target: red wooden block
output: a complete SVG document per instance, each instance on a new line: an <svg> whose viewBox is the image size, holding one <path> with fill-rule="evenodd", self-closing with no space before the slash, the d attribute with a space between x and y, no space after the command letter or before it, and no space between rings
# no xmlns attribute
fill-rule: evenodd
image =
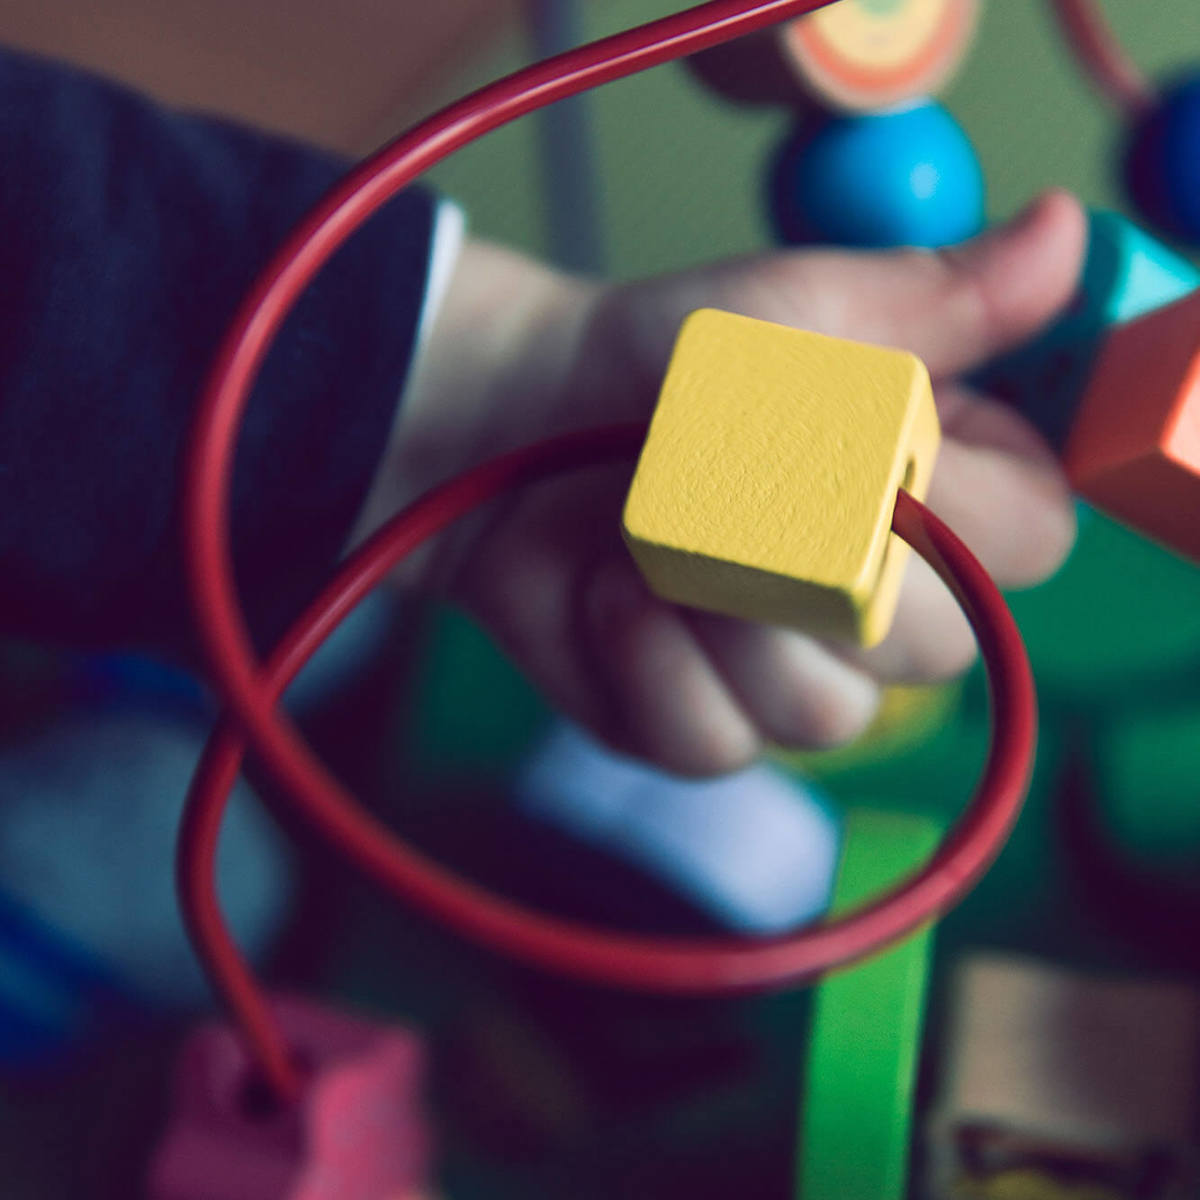
<svg viewBox="0 0 1200 1200"><path fill-rule="evenodd" d="M275 1110L254 1095L252 1066L231 1028L212 1025L195 1034L184 1048L177 1077L172 1118L150 1171L149 1200L418 1200L429 1179L430 1139L422 1108L423 1053L419 1039L407 1032L385 1028L298 999L280 998L275 1008L299 1059L312 1066L303 1100L291 1109Z"/></svg>
<svg viewBox="0 0 1200 1200"><path fill-rule="evenodd" d="M1113 330L1108 336L1075 419L1063 459L1075 491L1097 507L1188 558L1200 560L1200 386L1200 296L1198 292Z"/></svg>

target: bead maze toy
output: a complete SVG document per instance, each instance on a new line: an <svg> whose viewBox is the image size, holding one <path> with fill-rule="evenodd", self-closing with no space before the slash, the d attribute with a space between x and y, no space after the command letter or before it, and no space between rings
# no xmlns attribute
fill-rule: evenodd
<svg viewBox="0 0 1200 1200"><path fill-rule="evenodd" d="M228 477L241 413L258 367L297 296L356 227L426 167L503 122L606 81L694 52L698 76L739 102L792 104L800 118L769 171L775 230L786 243L944 246L974 234L984 224L984 178L968 138L929 96L965 58L980 6L969 0L714 0L534 66L449 108L368 159L304 221L267 270L227 335L196 417L183 504L189 568L203 642L224 711L198 769L182 823L178 866L182 907L198 953L232 1024L200 1033L184 1051L173 1116L149 1173L152 1200L417 1199L431 1189L431 1140L416 1036L262 990L226 927L212 874L226 803L245 754L253 749L290 809L383 890L535 976L554 973L623 1014L621 992L688 998L726 996L737 1021L788 1026L800 1087L794 1188L801 1200L1093 1197L1174 1200L1195 1159L1195 1091L1178 1065L1195 1050L1194 996L1157 983L1170 969L1195 975L1200 963L1155 954L1104 926L1109 952L1142 981L1092 985L1072 967L979 967L953 995L940 988L946 963L979 939L1010 940L1045 958L1091 953L1086 863L1043 870L1039 853L1073 863L1080 840L1058 836L1076 811L1058 804L1067 777L1090 814L1089 752L1155 758L1198 729L1186 697L1200 673L1200 652L1178 689L1181 718L1162 749L1152 717L1147 750L1120 718L1110 742L1089 680L1123 681L1127 661L1102 646L1079 669L1036 598L1010 611L967 549L922 504L940 439L928 373L913 356L705 310L685 323L650 426L574 434L500 458L428 494L355 553L265 662L254 658L238 608L228 560ZM675 602L872 645L886 634L909 547L937 568L973 622L988 674L912 707L915 734L878 734L842 757L805 756L804 778L728 779L730 798L761 786L764 808L825 795L794 845L775 846L801 886L785 913L746 920L744 879L730 877L725 893L663 836L623 831L633 864L691 905L687 933L671 936L564 916L461 879L369 813L312 757L279 702L291 679L401 557L488 499L568 469L639 456L623 519L629 549L654 590ZM1055 328L981 377L1034 419L1060 453L1079 494L1155 543L1200 558L1195 522L1186 519L1197 489L1196 270L1118 216L1095 214L1080 296ZM1131 1040L1130 1072L1168 1062L1180 1078L1155 1120L1116 1100L1104 1115L1052 1112L989 1093L988 1076L1028 1025L1013 1018L1006 1043L986 1004L1041 1018L1066 996L1083 1012L1104 1010ZM1129 160L1134 199L1163 232L1200 239L1189 153L1200 140L1200 104L1188 83L1155 98L1117 51L1091 4L1062 0L1054 5L1090 72L1136 116ZM600 748L542 749L510 783L531 810L581 828L590 781L603 788L608 819L629 776ZM1167 579L1167 613L1200 597L1191 570L1098 516L1084 528L1084 549L1107 544ZM1137 843L1136 781L1099 803L1096 845ZM1018 624L1028 624L1035 666L1046 646L1049 721L1034 759L1035 704ZM1132 855L1177 898L1187 859L1144 840ZM646 1106L630 1144L652 1159L662 1113ZM1179 672L1178 642L1165 638L1148 689ZM684 784L642 770L635 782L666 803ZM738 61L756 64L750 80L721 61L721 44L742 35ZM1066 1045L1063 1070L1089 1052L1084 1034L1055 1043L1047 1032L1044 1046ZM974 800L958 816L959 781L985 762ZM1159 1021L1122 1022L1126 1008L1165 1013ZM1027 791L1030 811L1002 855ZM790 987L794 997L740 998ZM795 1082L771 1095L794 1105ZM1001 886L1025 902L995 904Z"/></svg>
<svg viewBox="0 0 1200 1200"><path fill-rule="evenodd" d="M873 456L864 494L853 508L856 544L832 586L850 589L867 618L855 621L865 641L885 633L893 577L883 554L888 526L917 548L949 582L978 632L991 675L996 734L975 800L948 839L924 866L877 901L775 943L729 943L630 937L579 927L487 895L424 862L370 819L289 734L274 701L324 635L406 551L489 495L551 472L627 454L643 441L644 430L623 428L566 436L496 461L430 494L349 559L337 580L284 640L260 679L237 614L224 541L226 467L236 423L212 422L224 406L237 413L272 332L309 276L370 211L440 153L522 111L586 86L770 21L775 5L747 8L721 2L646 27L580 53L577 70L565 70L572 57L524 72L432 119L424 129L382 151L324 203L269 270L259 302L268 316L260 322L249 308L232 331L199 416L184 507L203 634L232 714L215 736L197 777L183 829L180 863L185 914L215 982L253 1045L263 1078L281 1102L293 1106L305 1095L305 1080L269 1002L252 979L222 925L211 879L211 860L226 793L240 763L247 733L285 791L364 868L480 941L532 964L611 985L677 992L735 990L809 977L886 945L956 902L990 863L1016 819L1032 753L1033 697L1028 665L1018 636L994 587L960 542L902 487L889 516L888 490L927 472L930 433L920 423L923 372L908 359L847 343L803 347L838 375L855 374L873 400L867 411L880 423L881 454ZM737 598L738 611L762 609L753 592L772 590L771 571L758 570L753 590ZM810 422L846 434L845 418L809 402ZM792 344L795 332L758 326L762 344ZM884 593L878 606L870 604L870 582L854 579L873 565ZM698 574L718 579L728 568L711 556ZM817 524L800 535L817 547L830 533ZM749 461L770 462L762 445ZM885 429L900 443L887 451Z"/></svg>
<svg viewBox="0 0 1200 1200"><path fill-rule="evenodd" d="M887 544L889 497L898 484L923 488L936 442L927 385L915 367L861 347L824 345L820 339L704 313L684 331L630 493L625 526L632 550L654 586L676 600L876 640L885 629L896 554ZM930 950L922 934L869 965L821 984L816 995L807 1071L798 1185L803 1196L900 1196L907 1190L911 1112ZM776 445L744 423L780 401L790 406L783 416L817 446L837 447L839 418L860 434L863 424L889 426L880 436L880 458L847 525L808 531L819 549L804 557L806 508L837 508L842 497L829 482L822 503L788 509L787 471L773 489L749 497L757 506L742 513L728 500L742 492L735 482L772 465L762 449ZM946 163L962 165L965 179L972 162L936 111L917 106L906 117L934 129L933 139L956 149L924 174L903 162L895 175L917 182L916 200L940 205L933 223L924 223L921 203L914 218L847 232L832 227L806 202L792 229L804 235L871 245L905 242L938 245L975 232L982 214L980 187L946 191ZM859 902L869 885L889 882L930 853L940 825L899 817L866 822L865 846L854 833L846 839L835 907ZM231 666L224 687L245 730L269 746L273 735L248 672ZM243 991L226 995L259 1042L265 1074L285 1094L296 1087L295 1076L267 1052L266 1010ZM514 922L486 936L543 964L557 960L553 929L545 923L526 924L520 935ZM791 519L778 524L798 539L788 553L759 545L761 514L780 506ZM270 686L278 688L303 651L306 634L300 632L272 663ZM298 759L278 739L274 765L294 786L307 787ZM672 414L680 398L713 406L709 421L692 425ZM844 568L832 576L822 575L821 538L827 548L849 542ZM486 915L456 902L459 927L484 937ZM746 456L751 470L734 468L723 489L711 485L725 454ZM860 152L842 124L828 124L838 136L834 146L852 165ZM227 754L210 759L210 779L226 773L240 751L233 740ZM877 1110L856 1105L848 1127L855 1082L879 1100ZM421 883L411 865L390 877L411 895ZM860 122L851 132L880 129L868 114L837 119ZM874 1010L877 1040L854 1035ZM717 529L717 541L698 540L681 516L692 517L706 539ZM364 839L358 862L388 879L382 863L371 869ZM820 452L805 485L820 488ZM583 966L592 978L609 979L609 967ZM1093 338L1117 321L1103 318L1089 327ZM525 459L518 469L533 474L542 463ZM804 141L804 155L824 145L818 138ZM439 906L444 916L452 915L451 892ZM849 1148L865 1145L870 1152L856 1161ZM227 961L222 968L231 989L236 976ZM1124 294L1127 279L1119 274L1113 290ZM792 171L793 197L804 193ZM634 439L615 438L610 445L629 446ZM325 804L343 804L328 789ZM684 493L692 503L672 508ZM847 401L844 412L829 394ZM746 379L765 381L747 390ZM706 521L704 503L715 505ZM214 632L214 651L224 653Z"/></svg>

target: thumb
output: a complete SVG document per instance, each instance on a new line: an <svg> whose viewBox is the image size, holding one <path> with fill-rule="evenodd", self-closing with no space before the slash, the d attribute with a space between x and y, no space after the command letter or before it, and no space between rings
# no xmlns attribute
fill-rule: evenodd
<svg viewBox="0 0 1200 1200"><path fill-rule="evenodd" d="M1010 221L958 247L948 248L914 263L911 304L899 308L890 321L886 313L879 315L890 344L905 345L923 358L935 377L957 374L977 366L1035 335L1064 309L1077 289L1087 248L1087 218L1075 197L1057 190L1041 196Z"/></svg>
<svg viewBox="0 0 1200 1200"><path fill-rule="evenodd" d="M964 372L1035 334L1067 304L1077 285L1086 247L1086 218L1077 200L1065 192L1050 191L1033 202L1015 218L962 245L937 251L907 249L883 252L806 249L739 260L636 287L645 362L665 363L678 323L695 307L712 306L816 332L906 349L921 357L936 378Z"/></svg>

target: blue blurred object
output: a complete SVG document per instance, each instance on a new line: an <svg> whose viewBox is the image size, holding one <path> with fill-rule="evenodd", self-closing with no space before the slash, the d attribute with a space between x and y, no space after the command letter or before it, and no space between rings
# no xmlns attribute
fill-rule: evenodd
<svg viewBox="0 0 1200 1200"><path fill-rule="evenodd" d="M1125 182L1131 199L1143 217L1168 235L1188 242L1200 244L1200 76L1190 76L1163 90L1156 108L1135 127L1125 158Z"/></svg>
<svg viewBox="0 0 1200 1200"><path fill-rule="evenodd" d="M56 1057L67 1045L112 1020L143 1010L141 1003L117 983L103 965L42 922L9 897L0 892L0 1066L11 1069L37 1068Z"/></svg>
<svg viewBox="0 0 1200 1200"><path fill-rule="evenodd" d="M155 1011L192 1006L208 992L178 917L173 878L174 841L181 807L216 709L213 696L191 673L157 658L130 652L97 654L61 652L41 664L48 700L32 726L7 721L9 742L0 742L0 1069L38 1069L119 1021L145 1019ZM292 874L282 845L243 785L238 785L223 838L219 867L221 896L236 940L253 957L263 953L287 916ZM375 593L356 609L306 666L285 696L288 710L303 716L331 703L372 666L394 628L395 603L386 593ZM31 677L15 647L0 671L14 707L27 708Z"/></svg>
<svg viewBox="0 0 1200 1200"><path fill-rule="evenodd" d="M194 675L175 665L151 656L132 652L98 652L74 654L68 659L66 698L70 703L124 707L144 707L151 703L159 711L195 716L212 713L214 709L211 695Z"/></svg>
<svg viewBox="0 0 1200 1200"><path fill-rule="evenodd" d="M784 143L776 158L771 181L772 220L779 239L790 244L823 243L875 248L895 246L937 247L957 243L980 232L985 218L985 186L979 160L967 135L943 107L929 100L884 113L828 118L815 127L803 126Z"/></svg>
<svg viewBox="0 0 1200 1200"><path fill-rule="evenodd" d="M1189 262L1122 217L1113 213L1097 212L1090 215L1087 257L1077 293L1066 311L1035 340L985 367L974 379L977 386L1009 402L1038 428L1056 450L1062 450L1097 356L1108 330L1183 297L1200 285L1200 272Z"/></svg>
<svg viewBox="0 0 1200 1200"><path fill-rule="evenodd" d="M66 1048L115 1017L195 1005L207 998L207 987L186 938L175 898L173 867L175 834L183 801L206 736L204 728L153 711L73 714L28 741L0 749L0 1066L28 1066ZM291 868L283 846L244 786L239 784L221 842L218 872L223 907L235 938L252 959L261 957L286 918L291 892Z"/></svg>
<svg viewBox="0 0 1200 1200"><path fill-rule="evenodd" d="M528 760L515 783L516 804L526 815L554 826L643 869L727 927L739 933L770 936L801 926L824 913L831 894L840 845L840 824L813 785L801 785L775 769L762 765L711 780L680 779L611 752L571 725L559 723Z"/></svg>
<svg viewBox="0 0 1200 1200"><path fill-rule="evenodd" d="M217 708L213 695L196 677L180 667L149 655L128 652L78 653L67 655L65 698L68 702L134 710L151 705L157 710L184 716L214 716ZM385 647L394 625L397 605L387 592L379 589L366 597L314 654L285 693L285 706L293 715L307 715L327 703L365 674Z"/></svg>

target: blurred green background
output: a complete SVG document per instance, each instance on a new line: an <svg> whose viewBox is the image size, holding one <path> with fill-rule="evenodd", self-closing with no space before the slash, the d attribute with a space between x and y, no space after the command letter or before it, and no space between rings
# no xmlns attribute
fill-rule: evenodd
<svg viewBox="0 0 1200 1200"><path fill-rule="evenodd" d="M609 269L620 278L646 275L761 247L768 242L758 180L765 157L788 125L783 112L736 108L707 93L678 66L669 65L597 90L588 99L594 121ZM1121 132L1112 107L1090 86L1067 53L1044 0L985 0L977 43L943 99L969 132L981 156L988 182L990 216L1003 219L1042 187L1057 185L1072 188L1090 204L1119 208L1121 198L1112 167ZM436 169L432 178L467 207L475 233L539 253L546 251L542 178L533 117L489 136ZM1136 62L1151 76L1166 77L1200 59L1200 5L1193 0L1107 0L1104 8L1122 42ZM587 38L598 37L680 9L682 5L655 0L598 0L577 5ZM529 61L527 39L515 35L448 89L444 99Z"/></svg>

